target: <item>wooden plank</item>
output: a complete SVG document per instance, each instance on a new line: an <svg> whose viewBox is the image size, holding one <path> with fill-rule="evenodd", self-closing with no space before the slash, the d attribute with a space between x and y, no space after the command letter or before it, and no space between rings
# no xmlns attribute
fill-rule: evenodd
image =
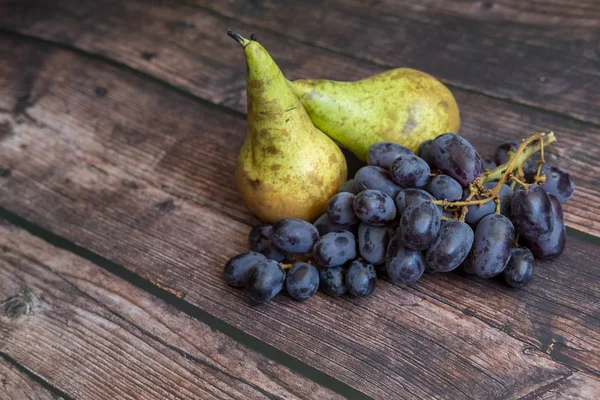
<svg viewBox="0 0 600 400"><path fill-rule="evenodd" d="M42 400L49 399L55 399L51 392L46 389L41 385L30 378L24 373L20 371L14 366L4 359L0 357L0 400L30 399L33 400L37 399Z"/></svg>
<svg viewBox="0 0 600 400"><path fill-rule="evenodd" d="M600 4L594 0L579 1L575 3L548 0L526 2L515 0L466 2L461 0L422 0L418 4L405 0L379 0L376 5L352 0L346 0L354 6L359 6L376 8L378 12L391 14L419 22L441 26L451 27L456 32L469 36L476 35L483 39L490 37L503 40L532 44L575 56L598 60L600 56L598 49L598 41L600 37Z"/></svg>
<svg viewBox="0 0 600 400"><path fill-rule="evenodd" d="M62 9L52 10L49 2L36 14L37 7L27 7L28 21L36 21L27 32L109 57L151 74L213 102L241 111L245 110L245 80L243 54L222 28L235 22L200 9L190 9L175 5L164 8L137 6L131 2L121 2L110 7L97 4L98 10L88 10L90 4L82 2L69 13ZM596 150L596 137L600 132L600 128L467 91L454 89L461 111L462 123L461 134L474 142L484 155L490 156L497 145L504 141L526 137L531 131L554 130L560 141L551 147L552 163L567 169L574 177L577 187L574 197L565 208L565 220L569 226L600 236L600 214L596 199L597 189L596 177L600 170L600 157ZM221 157L222 149L231 148L234 136L238 145L245 128L237 123L228 121L225 126L217 124L209 114L205 122L213 126L215 136L221 138L212 149L198 144L196 137L186 137L187 144L175 143L178 139L160 137L175 126L180 128L171 135L180 139L190 130L198 130L203 121L193 120L164 123L154 138L144 144L157 157L164 152L168 155L159 165L172 170L160 177L145 170L146 179L154 184L168 185L179 196L190 196L195 201L202 201L199 184L208 184L214 196L222 187L226 191L213 206L239 220L247 218L247 214L237 212L237 195L228 184L230 177L222 174L233 169L234 159ZM380 72L385 68L305 45L259 30L257 34L291 78L317 76L334 79L351 80ZM173 179L173 170L183 168L198 176L191 187L179 187L180 179ZM135 112L127 114L127 119L140 120L143 125L149 117L157 121L157 116ZM163 147L172 145L181 148L172 159ZM97 87L100 94L111 90L111 82L104 82ZM210 158L209 166L200 169L197 158ZM120 127L112 127L113 132L123 137L132 132L122 132ZM90 121L100 121L93 109L86 118ZM155 57L147 61L141 53L154 53ZM19 96L35 95L21 89ZM168 114L176 120L176 111L172 108ZM94 18L100 11L107 14L100 18ZM60 127L64 122L54 121L53 126ZM123 154L121 159L130 159L129 154ZM108 126L98 133L110 132ZM242 25L244 32L252 29ZM157 139L166 142L153 144ZM182 158L188 163L184 168ZM119 145L114 151L121 151Z"/></svg>
<svg viewBox="0 0 600 400"><path fill-rule="evenodd" d="M420 69L439 77L454 86L537 107L599 124L600 84L600 62L547 48L490 36L482 38L478 31L460 32L454 27L462 22L446 18L443 24L432 24L403 15L420 15L420 8L398 10L391 1L378 2L377 7L360 1L338 0L329 2L324 7L319 0L300 2L247 2L234 0L214 2L167 2L150 7L144 2L106 2L62 0L51 4L38 0L23 2L9 2L1 14L0 23L7 28L79 46L126 62L143 65L144 70L155 70L171 75L174 82L200 85L213 76L199 72L195 64L206 60L207 55L226 51L223 43L227 38L216 41L208 38L222 32L225 25L244 23L251 29L262 28L387 68L406 66ZM284 48L295 64L315 63L312 53L304 57L295 53L296 41ZM212 16L211 11L224 15L218 29L207 35L206 16ZM338 69L330 67L330 73L302 76L315 77L330 75L339 80ZM213 66L231 71L227 64L210 58ZM243 88L232 84L228 78L225 89L234 90ZM177 55L182 52L186 53L185 62ZM505 25L502 30L511 30Z"/></svg>
<svg viewBox="0 0 600 400"><path fill-rule="evenodd" d="M60 250L16 227L0 224L0 349L75 398L226 398L307 398L342 399L339 395L310 381L285 367L240 345L233 340L102 269L95 265L64 250ZM22 385L23 394L29 389Z"/></svg>
<svg viewBox="0 0 600 400"><path fill-rule="evenodd" d="M263 307L250 307L244 294L224 285L221 266L232 255L246 249L247 217L236 221L222 212L220 204L231 195L231 205L224 208L230 215L244 215L243 206L236 200L231 167L237 150L230 144L235 140L239 146L244 122L140 77L66 51L24 41L0 40L9 63L0 63L9 96L1 98L3 108L12 110L19 92L44 92L23 116L4 115L12 133L0 143L0 155L12 173L0 180L0 205L121 265L189 302L358 389L377 398L462 397L497 398L551 382L570 373L570 369L553 360L533 343L537 338L510 336L485 321L467 315L452 305L422 293L424 289L394 287L383 282L373 297L362 300L349 298L337 300L321 295L301 305L284 296ZM534 314L532 305L514 324L527 324L531 318L542 325L551 316ZM596 342L590 340L581 356L588 354L590 369L595 369ZM207 168L220 171L217 177L201 179L194 172ZM24 68L19 66L36 64L21 62L23 58L38 60L36 67ZM223 129L228 135L225 143L214 129ZM107 93L98 97L96 87L107 87ZM574 340L570 331L563 335L566 344ZM175 191L189 192L184 200ZM223 184L212 189L211 179ZM591 261L582 258L579 263L587 266ZM216 154L201 153L210 147ZM549 264L548 270L554 271L557 264ZM488 281L488 291L496 284ZM484 307L494 308L484 299ZM582 312L573 310L574 319ZM439 279L431 277L431 286Z"/></svg>
<svg viewBox="0 0 600 400"><path fill-rule="evenodd" d="M581 373L575 373L567 377L561 378L556 381L548 383L526 393L519 393L511 398L522 400L562 400L567 399L590 400L597 400L597 395L596 393L599 388L600 382L596 379Z"/></svg>

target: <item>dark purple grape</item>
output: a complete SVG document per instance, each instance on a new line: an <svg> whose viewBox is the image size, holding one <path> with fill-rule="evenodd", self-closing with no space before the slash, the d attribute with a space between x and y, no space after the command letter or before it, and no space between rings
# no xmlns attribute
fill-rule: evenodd
<svg viewBox="0 0 600 400"><path fill-rule="evenodd" d="M542 259L554 259L563 253L566 242L566 233L564 224L562 207L559 200L554 195L549 195L552 210L553 226L551 233L546 237L542 239L535 239L530 241L526 240L524 241L533 253L535 257Z"/></svg>
<svg viewBox="0 0 600 400"><path fill-rule="evenodd" d="M252 267L254 267L257 263L268 260L263 254L256 252L247 252L235 256L229 259L225 266L224 271L225 280L228 285L238 288L243 287L246 285L248 274Z"/></svg>
<svg viewBox="0 0 600 400"><path fill-rule="evenodd" d="M328 215L325 213L315 221L313 225L315 226L318 231L320 236L322 236L330 232L343 231L347 231L351 232L356 233L359 225L350 225L338 224L330 220Z"/></svg>
<svg viewBox="0 0 600 400"><path fill-rule="evenodd" d="M519 288L528 284L531 280L533 275L534 261L534 257L531 251L524 247L516 247L512 249L509 261L503 272L503 276L507 284L512 287Z"/></svg>
<svg viewBox="0 0 600 400"><path fill-rule="evenodd" d="M439 200L457 201L461 199L463 189L459 183L454 179L446 175L438 175L432 178L425 189L434 197Z"/></svg>
<svg viewBox="0 0 600 400"><path fill-rule="evenodd" d="M498 146L495 152L494 157L494 161L498 166L503 164L507 162L509 158L507 154L511 151L515 153L520 145L520 143L516 141L508 141Z"/></svg>
<svg viewBox="0 0 600 400"><path fill-rule="evenodd" d="M434 243L437 238L439 232L441 221L441 213L438 207L429 201L415 202L406 208L401 218L400 227L401 236L404 244L408 247L415 250L424 250Z"/></svg>
<svg viewBox="0 0 600 400"><path fill-rule="evenodd" d="M563 204L571 198L575 189L575 185L568 172L562 168L548 165L543 165L542 171L546 177L546 181L540 184L547 194L553 195Z"/></svg>
<svg viewBox="0 0 600 400"><path fill-rule="evenodd" d="M491 170L497 167L496 163L492 160L488 159L483 159L483 166L484 170Z"/></svg>
<svg viewBox="0 0 600 400"><path fill-rule="evenodd" d="M393 198L402 188L395 183L391 178L388 171L380 167L372 166L366 166L358 170L355 176L355 183L359 191L363 191L369 189L378 190Z"/></svg>
<svg viewBox="0 0 600 400"><path fill-rule="evenodd" d="M363 261L355 260L350 265L345 277L346 286L350 294L357 297L366 297L372 294L376 285L376 272L374 266Z"/></svg>
<svg viewBox="0 0 600 400"><path fill-rule="evenodd" d="M417 187L421 187L425 185L429 179L430 169L429 165L422 159L414 155L403 155L405 156L398 157L392 164L390 168L390 175L394 182L398 184L399 186L404 188Z"/></svg>
<svg viewBox="0 0 600 400"><path fill-rule="evenodd" d="M346 270L341 266L326 268L321 269L319 274L320 280L320 289L329 296L336 297L342 296L347 291L347 287L345 281Z"/></svg>
<svg viewBox="0 0 600 400"><path fill-rule="evenodd" d="M511 212L512 220L516 229L523 238L530 240L542 239L552 231L553 225L552 206L549 198L546 192L537 184L532 184L527 188L523 188L514 193L511 204Z"/></svg>
<svg viewBox="0 0 600 400"><path fill-rule="evenodd" d="M533 176L536 172L537 174L538 165L541 157L540 152L536 153L526 161L522 168L524 173L526 177Z"/></svg>
<svg viewBox="0 0 600 400"><path fill-rule="evenodd" d="M499 274L503 271L509 259L514 237L514 227L510 220L504 216L499 214L492 214L484 217L478 224L475 231L473 244L470 252L466 260L466 270L472 271L476 275L483 278L490 278Z"/></svg>
<svg viewBox="0 0 600 400"><path fill-rule="evenodd" d="M249 234L249 247L252 251L262 253L268 258L277 261L282 261L286 258L285 254L274 245L271 238L272 230L272 226L268 224L261 224L252 228Z"/></svg>
<svg viewBox="0 0 600 400"><path fill-rule="evenodd" d="M291 218L286 218L276 222L273 226L271 236L273 243L281 250L288 253L307 253L311 251L315 243L319 237L319 231L311 224L303 220Z"/></svg>
<svg viewBox="0 0 600 400"><path fill-rule="evenodd" d="M385 262L385 253L392 233L392 229L388 227L378 227L369 225L365 223L360 223L358 231L358 240L359 254L368 262L374 265L380 264Z"/></svg>
<svg viewBox="0 0 600 400"><path fill-rule="evenodd" d="M306 300L315 294L319 286L319 271L312 265L307 263L301 262L296 264L290 269L286 275L285 286L286 284L286 289L291 298L295 300L302 301Z"/></svg>
<svg viewBox="0 0 600 400"><path fill-rule="evenodd" d="M401 216L406 208L416 201L431 200L436 200L432 195L425 191L421 189L411 188L401 190L395 198L395 202L397 214Z"/></svg>
<svg viewBox="0 0 600 400"><path fill-rule="evenodd" d="M377 190L369 190L361 191L358 195L357 194L353 204L353 208L356 215L360 220L374 226L382 226L390 223L396 218L396 209L393 199L389 196Z"/></svg>
<svg viewBox="0 0 600 400"><path fill-rule="evenodd" d="M481 158L473 146L465 139L458 135L448 133L439 136L433 140L431 151L434 157L434 162L436 167L445 174L455 179L461 186L466 187L477 178L483 176L483 163Z"/></svg>
<svg viewBox="0 0 600 400"><path fill-rule="evenodd" d="M356 184L354 179L350 179L342 184L340 188L339 192L346 192L354 194L357 194L359 191Z"/></svg>
<svg viewBox="0 0 600 400"><path fill-rule="evenodd" d="M421 277L425 269L426 264L423 255L420 251L411 249L404 245L399 230L391 239L386 252L386 269L389 279L396 285L413 283Z"/></svg>
<svg viewBox="0 0 600 400"><path fill-rule="evenodd" d="M356 246L356 241L355 236L350 232L342 231L340 232L331 232L321 237L314 246L313 251L313 257L316 263L317 263L323 267L329 267L342 265L357 257Z"/></svg>
<svg viewBox="0 0 600 400"><path fill-rule="evenodd" d="M449 221L442 221L439 235L435 242L424 252L425 258L429 272L448 272L458 267L464 261L472 247L474 236L472 228L464 222L455 220Z"/></svg>
<svg viewBox="0 0 600 400"><path fill-rule="evenodd" d="M427 162L431 168L434 164L434 159L433 155L431 151L432 140L427 140L423 142L422 142L418 148L417 153L418 156Z"/></svg>
<svg viewBox="0 0 600 400"><path fill-rule="evenodd" d="M346 192L341 192L330 198L328 202L327 213L330 220L338 224L343 224L350 225L358 223L359 219L355 214L353 208L353 203L356 196L354 194Z"/></svg>
<svg viewBox="0 0 600 400"><path fill-rule="evenodd" d="M247 280L246 289L248 292L251 299L257 303L263 303L267 302L277 295L281 290L283 286L285 278L285 273L279 264L279 263L273 260L267 260L258 263L249 271Z"/></svg>
<svg viewBox="0 0 600 400"><path fill-rule="evenodd" d="M380 142L372 145L368 150L367 161L368 165L381 167L385 169L389 169L394 161L399 157L405 155L414 155L413 151L408 148L398 144L390 142Z"/></svg>
<svg viewBox="0 0 600 400"><path fill-rule="evenodd" d="M473 226L476 226L481 219L487 215L493 214L496 209L496 204L494 200L491 200L481 205L476 205L468 206L468 212L464 221ZM500 210L502 214L508 213L513 195L513 190L509 185L503 184L499 192L501 206ZM493 189L497 184L497 182L487 182L482 185L487 189ZM467 189L463 195L464 199L470 193Z"/></svg>

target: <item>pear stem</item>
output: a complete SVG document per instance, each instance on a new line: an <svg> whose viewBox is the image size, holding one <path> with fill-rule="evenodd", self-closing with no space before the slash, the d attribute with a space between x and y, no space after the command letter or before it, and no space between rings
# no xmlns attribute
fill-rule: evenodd
<svg viewBox="0 0 600 400"><path fill-rule="evenodd" d="M235 40L244 48L248 43L248 41L244 39L244 38L235 31L230 28L229 27L227 34Z"/></svg>

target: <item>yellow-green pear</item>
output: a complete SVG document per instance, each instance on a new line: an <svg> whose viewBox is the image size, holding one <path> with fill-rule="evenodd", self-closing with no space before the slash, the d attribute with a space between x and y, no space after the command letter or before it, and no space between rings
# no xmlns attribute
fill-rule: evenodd
<svg viewBox="0 0 600 400"><path fill-rule="evenodd" d="M271 223L283 218L291 217L312 221L325 211L328 199L336 193L347 176L346 160L339 147L326 135L316 128L280 70L263 46L254 40L249 40L230 30L228 34L234 38L244 49L247 67L247 136L239 154L236 170L236 181L239 192L250 210L262 220Z"/></svg>
<svg viewBox="0 0 600 400"><path fill-rule="evenodd" d="M368 78L353 82L343 82L324 80L297 80L289 83L303 104L315 125L332 138L349 149L362 160L366 160L368 148L375 143L384 141L398 143L416 151L420 143L444 133L457 133L460 124L459 111L453 95L441 82L424 72L407 68L400 68L381 73Z"/></svg>

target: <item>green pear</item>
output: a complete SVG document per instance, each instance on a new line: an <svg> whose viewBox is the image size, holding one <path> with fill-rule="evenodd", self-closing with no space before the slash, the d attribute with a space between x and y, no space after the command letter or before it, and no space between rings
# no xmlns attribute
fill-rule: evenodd
<svg viewBox="0 0 600 400"><path fill-rule="evenodd" d="M362 160L366 160L368 148L373 144L379 142L395 142L416 151L420 143L444 133L457 133L460 124L459 111L453 95L440 81L425 73L413 69L401 68L388 71L368 78L353 82L343 82L324 80L297 80L289 83L306 109L314 124L325 133L351 151Z"/></svg>
<svg viewBox="0 0 600 400"><path fill-rule="evenodd" d="M339 147L326 135L314 126L306 111L291 89L284 75L265 49L257 41L245 39L234 31L228 31L230 35L243 47L247 66L247 136L239 154L236 170L236 181L239 192L250 210L263 221L271 222L290 217L312 221L325 212L328 199L336 193L347 176L346 160Z"/></svg>

